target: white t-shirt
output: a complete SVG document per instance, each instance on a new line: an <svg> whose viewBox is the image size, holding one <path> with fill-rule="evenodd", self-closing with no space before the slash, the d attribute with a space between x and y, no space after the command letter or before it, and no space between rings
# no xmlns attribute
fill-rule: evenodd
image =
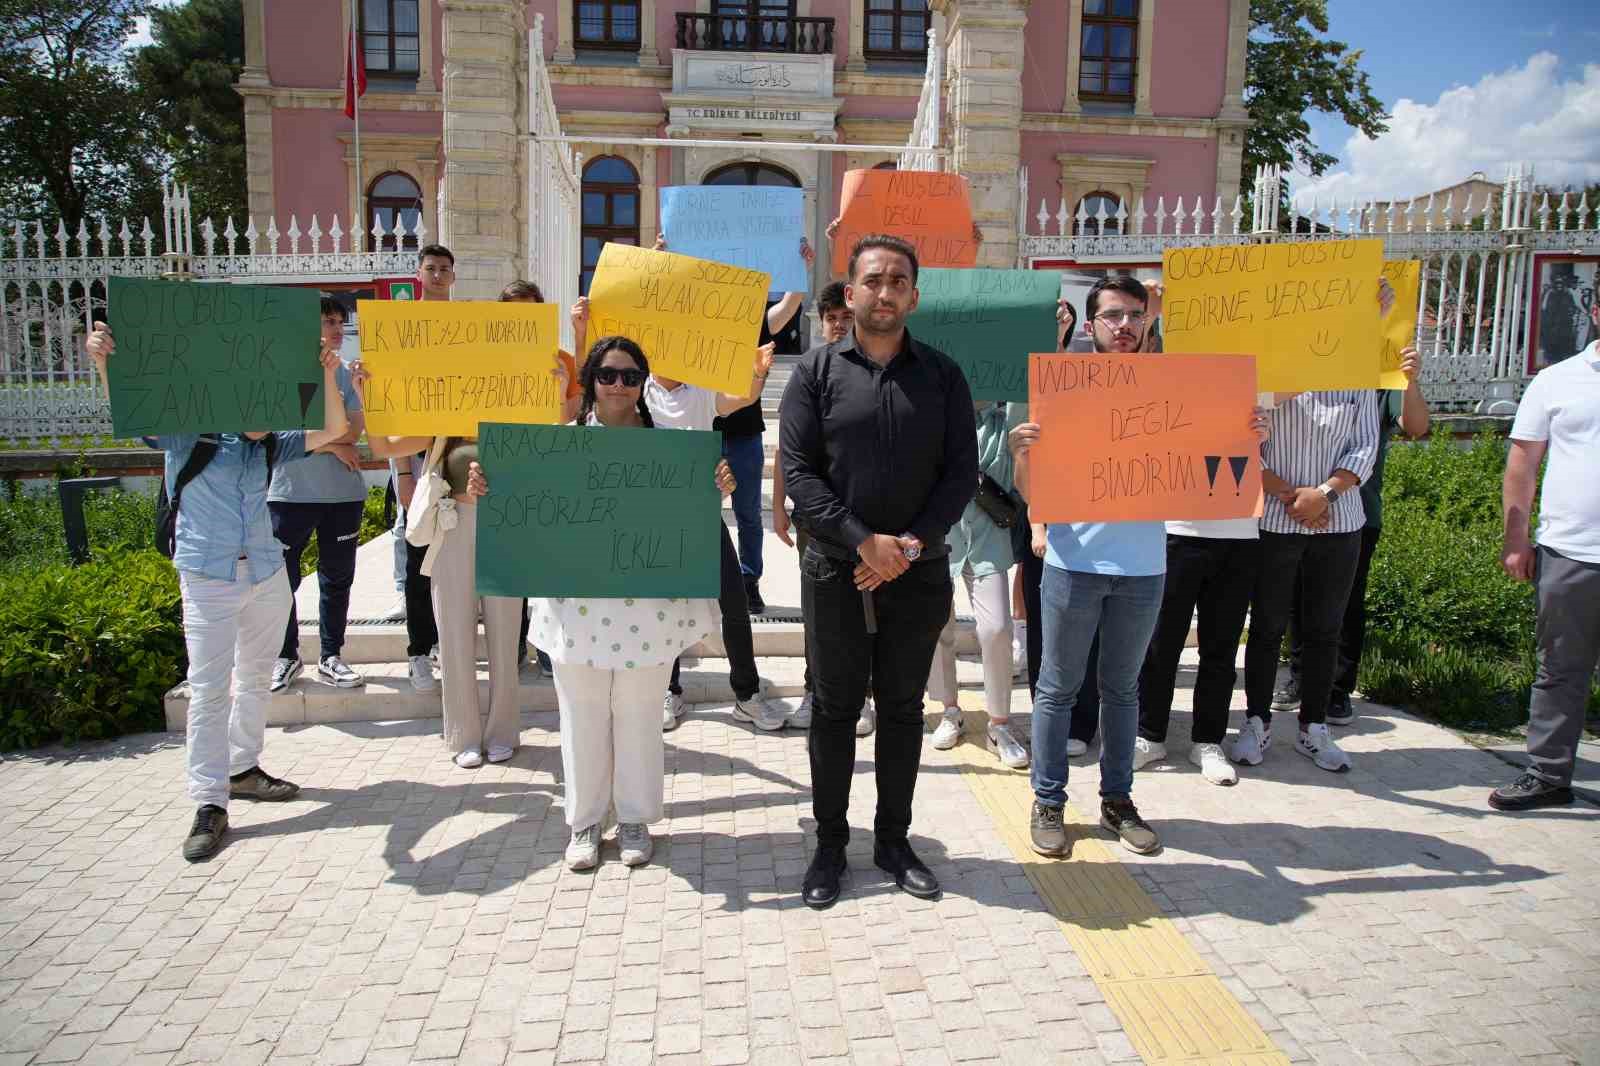
<svg viewBox="0 0 1600 1066"><path fill-rule="evenodd" d="M1541 496L1537 543L1570 558L1592 564L1600 564L1600 456L1600 341L1581 352L1541 371L1529 385L1519 406L1511 433L1513 440L1548 442L1547 461Z"/></svg>
<svg viewBox="0 0 1600 1066"><path fill-rule="evenodd" d="M1259 539L1260 520L1254 517L1217 520L1168 520L1165 524L1168 535L1196 537L1215 539ZM1258 393L1257 405L1270 410L1274 407L1273 392Z"/></svg>
<svg viewBox="0 0 1600 1066"><path fill-rule="evenodd" d="M644 398L656 427L665 428L711 431L716 417L716 393L702 387L681 383L675 389L668 391L651 375L644 385Z"/></svg>

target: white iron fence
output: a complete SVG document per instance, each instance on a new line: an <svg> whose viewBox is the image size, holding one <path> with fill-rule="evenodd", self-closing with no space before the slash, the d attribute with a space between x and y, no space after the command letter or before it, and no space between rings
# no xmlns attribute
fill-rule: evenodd
<svg viewBox="0 0 1600 1066"><path fill-rule="evenodd" d="M1424 385L1431 402L1444 409L1507 410L1531 375L1535 302L1542 296L1534 270L1537 255L1600 255L1600 205L1562 193L1552 205L1550 193L1535 189L1531 167L1512 167L1500 189L1457 207L1452 196L1400 203L1294 201L1285 227L1280 222L1281 171L1269 167L1258 170L1248 210L1242 196L1227 204L1219 197L1179 197L1171 208L1160 196L1151 211L1142 198L1131 211L1122 203L1113 214L1059 201L1053 214L1042 197L1035 215L1027 217L1027 173L1022 172L1019 265L1071 264L1090 269L1109 264L1159 266L1165 248L1211 244L1334 240L1360 236L1383 240L1386 258L1420 259L1424 268L1417 343L1424 356Z"/></svg>
<svg viewBox="0 0 1600 1066"><path fill-rule="evenodd" d="M114 323L117 310L107 307L106 282L111 277L182 277L204 282L348 283L415 274L415 250L359 252L357 234L346 234L336 214L325 231L315 214L304 231L294 215L282 231L273 218L262 229L250 218L241 232L230 217L219 232L210 218L198 226L198 247L186 188L164 188L161 240L145 218L136 232L122 219L115 230L103 217L92 234L83 222L72 235L59 221L52 237L39 222L28 228L18 222L9 237L0 233L0 439L14 445L58 446L70 440L108 435L111 430L109 411L94 389L93 372L81 343L95 313L106 313ZM427 242L420 216L413 229L372 227L373 247L419 245Z"/></svg>
<svg viewBox="0 0 1600 1066"><path fill-rule="evenodd" d="M562 134L543 52L543 14L536 14L528 42L528 137L523 138L526 145L527 205L526 278L538 284L547 301L557 304L564 346L570 348L573 342L572 328L566 311L578 298L581 185L580 158L568 144L544 139Z"/></svg>

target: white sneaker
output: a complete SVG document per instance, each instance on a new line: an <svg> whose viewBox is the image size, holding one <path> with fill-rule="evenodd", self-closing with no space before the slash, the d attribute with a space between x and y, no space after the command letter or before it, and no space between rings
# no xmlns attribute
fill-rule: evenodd
<svg viewBox="0 0 1600 1066"><path fill-rule="evenodd" d="M411 685L416 692L431 692L436 690L438 685L433 672L433 668L428 656L410 656L409 661L409 674Z"/></svg>
<svg viewBox="0 0 1600 1066"><path fill-rule="evenodd" d="M735 700L731 713L733 719L752 725L759 730L771 732L781 730L786 723L787 713L783 708L777 706L758 694L747 700Z"/></svg>
<svg viewBox="0 0 1600 1066"><path fill-rule="evenodd" d="M1074 738L1069 738L1066 747L1066 752L1069 757L1078 757L1087 753L1088 749L1088 744L1081 740Z"/></svg>
<svg viewBox="0 0 1600 1066"><path fill-rule="evenodd" d="M271 675L269 690L274 693L286 690L303 670L303 662L298 656L292 659L284 658L279 658L275 661Z"/></svg>
<svg viewBox="0 0 1600 1066"><path fill-rule="evenodd" d="M664 732L670 732L678 727L686 711L681 695L668 691L663 699L662 728Z"/></svg>
<svg viewBox="0 0 1600 1066"><path fill-rule="evenodd" d="M801 730L810 729L813 713L813 692L806 691L796 708L787 715L787 726Z"/></svg>
<svg viewBox="0 0 1600 1066"><path fill-rule="evenodd" d="M1004 766L1014 769L1024 769L1030 765L1030 758L1027 752L1021 745L1012 731L1009 722L992 723L987 727L986 738L986 747Z"/></svg>
<svg viewBox="0 0 1600 1066"><path fill-rule="evenodd" d="M407 607L404 592L400 591L396 595L393 603L388 610L377 617L381 621L404 621L407 616Z"/></svg>
<svg viewBox="0 0 1600 1066"><path fill-rule="evenodd" d="M1141 736L1136 736L1134 741L1133 760L1133 769L1137 771L1154 762L1164 761L1167 757L1167 751L1164 743L1151 741Z"/></svg>
<svg viewBox="0 0 1600 1066"><path fill-rule="evenodd" d="M1027 655L1027 624L1025 620L1013 622L1014 635L1012 645L1013 667L1013 679L1020 679L1026 676L1028 664Z"/></svg>
<svg viewBox="0 0 1600 1066"><path fill-rule="evenodd" d="M941 715L941 719L934 731L931 743L933 748L940 750L948 750L954 747L959 741L964 729L964 724L959 706L947 706Z"/></svg>
<svg viewBox="0 0 1600 1066"><path fill-rule="evenodd" d="M514 755L514 748L502 746L492 746L488 749L487 756L488 762L494 764L503 763L509 761Z"/></svg>
<svg viewBox="0 0 1600 1066"><path fill-rule="evenodd" d="M1236 784L1238 780L1237 773L1225 757L1220 744L1212 743L1200 743L1191 745L1189 753L1189 761L1199 768L1204 778L1210 783L1227 786Z"/></svg>
<svg viewBox="0 0 1600 1066"><path fill-rule="evenodd" d="M468 749L455 754L453 761L459 767L465 769L474 769L482 766L484 760L481 752L475 749Z"/></svg>
<svg viewBox="0 0 1600 1066"><path fill-rule="evenodd" d="M870 736L876 730L876 714L872 697L868 696L865 700L854 732L858 738Z"/></svg>
<svg viewBox="0 0 1600 1066"><path fill-rule="evenodd" d="M338 688L352 688L364 686L364 678L346 664L339 655L331 655L322 659L318 665L318 676L324 682Z"/></svg>
<svg viewBox="0 0 1600 1066"><path fill-rule="evenodd" d="M1256 716L1247 716L1232 746L1230 757L1235 762L1248 765L1260 765L1271 743L1271 728L1264 720Z"/></svg>
<svg viewBox="0 0 1600 1066"><path fill-rule="evenodd" d="M1296 750L1314 761L1319 768L1333 772L1344 772L1350 770L1351 762L1349 757L1332 739L1325 722L1311 725L1297 733Z"/></svg>
<svg viewBox="0 0 1600 1066"><path fill-rule="evenodd" d="M565 852L565 860L570 870L578 871L590 869L598 864L600 855L600 829L597 825L574 831Z"/></svg>
<svg viewBox="0 0 1600 1066"><path fill-rule="evenodd" d="M653 854L653 841L647 827L641 823L620 823L618 829L618 839L621 861L626 865L632 867L639 866L649 862Z"/></svg>

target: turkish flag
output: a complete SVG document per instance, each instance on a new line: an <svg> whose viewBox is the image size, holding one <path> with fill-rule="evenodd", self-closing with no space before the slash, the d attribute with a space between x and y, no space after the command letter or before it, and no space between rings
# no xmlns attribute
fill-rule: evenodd
<svg viewBox="0 0 1600 1066"><path fill-rule="evenodd" d="M344 112L348 118L355 118L357 99L367 91L367 78L362 51L358 48L355 30L351 29L348 33L345 80L345 99Z"/></svg>

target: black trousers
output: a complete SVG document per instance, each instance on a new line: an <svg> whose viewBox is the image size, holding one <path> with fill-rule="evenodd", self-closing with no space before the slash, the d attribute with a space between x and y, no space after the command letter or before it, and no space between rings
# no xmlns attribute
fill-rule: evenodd
<svg viewBox="0 0 1600 1066"><path fill-rule="evenodd" d="M427 655L439 640L431 599L431 580L422 574L420 569L427 552L426 547L417 547L407 542L406 547L406 570L405 593L407 612L408 656Z"/></svg>
<svg viewBox="0 0 1600 1066"><path fill-rule="evenodd" d="M849 839L848 807L856 756L855 728L870 684L879 720L874 738L878 805L874 826L876 839L887 842L905 840L909 830L924 727L923 696L939 636L950 613L953 590L946 557L920 561L898 578L872 592L878 633L867 633L862 594L854 585L852 564L823 556L812 544L801 558L802 602L806 628L811 635L810 655L814 687L812 724L808 737L814 808L819 844L844 845Z"/></svg>
<svg viewBox="0 0 1600 1066"><path fill-rule="evenodd" d="M729 683L737 700L749 700L758 692L760 683L753 651L753 635L743 573L732 539L725 525L719 523L721 552L719 604L721 613L721 631L730 666ZM679 660L674 660L669 687L672 693L682 695Z"/></svg>
<svg viewBox="0 0 1600 1066"><path fill-rule="evenodd" d="M1357 688L1359 667L1364 645L1366 625L1365 597L1372 559L1381 536L1381 527L1368 526L1362 532L1360 555L1342 625L1338 660L1332 685L1333 695L1349 697ZM1302 673L1301 599L1298 587L1289 632L1291 647L1291 671L1297 679Z"/></svg>
<svg viewBox="0 0 1600 1066"><path fill-rule="evenodd" d="M1324 723L1338 658L1341 629L1361 551L1362 532L1330 534L1281 534L1262 531L1257 579L1251 606L1250 630L1246 653L1246 689L1249 714L1270 722L1272 696L1282 642L1290 622L1297 588L1302 598L1302 665L1300 725Z"/></svg>
<svg viewBox="0 0 1600 1066"><path fill-rule="evenodd" d="M1169 725L1179 661L1198 605L1199 666L1195 682L1191 739L1193 743L1221 743L1226 733L1232 694L1237 675L1235 663L1256 576L1260 545L1257 539L1227 539L1168 535L1166 581L1158 620L1140 675L1139 735L1150 741L1165 743Z"/></svg>
<svg viewBox="0 0 1600 1066"><path fill-rule="evenodd" d="M320 658L339 654L345 639L350 596L356 565L356 553L364 502L314 503L274 502L268 504L275 538L285 545L285 563L292 595L301 583L301 556L314 533L318 542ZM298 612L292 599L281 656L290 660L299 656Z"/></svg>
<svg viewBox="0 0 1600 1066"><path fill-rule="evenodd" d="M1041 671L1043 639L1041 593L1045 562L1030 551L1024 554L1021 564L1024 602L1027 619L1027 651L1030 697L1036 696L1037 682ZM1075 702L1068 737L1088 744L1093 742L1098 730L1100 714L1100 690L1098 682L1099 636L1097 632L1089 650L1084 680Z"/></svg>

